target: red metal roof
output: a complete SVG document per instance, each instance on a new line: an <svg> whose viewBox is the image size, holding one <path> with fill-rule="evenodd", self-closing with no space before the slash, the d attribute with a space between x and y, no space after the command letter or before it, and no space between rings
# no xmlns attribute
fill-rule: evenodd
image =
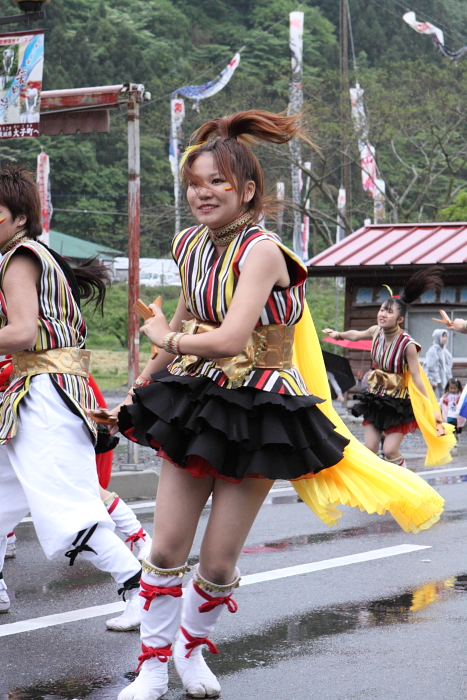
<svg viewBox="0 0 467 700"><path fill-rule="evenodd" d="M362 228L309 260L306 264L316 272L321 268L380 266L450 264L461 264L467 262L467 223L435 223L370 225Z"/></svg>

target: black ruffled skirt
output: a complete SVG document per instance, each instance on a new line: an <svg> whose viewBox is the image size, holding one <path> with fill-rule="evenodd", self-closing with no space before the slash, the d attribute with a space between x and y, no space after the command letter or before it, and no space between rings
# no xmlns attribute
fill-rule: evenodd
<svg viewBox="0 0 467 700"><path fill-rule="evenodd" d="M310 476L341 461L343 451L349 440L336 432L333 425L316 406L323 401L315 396L293 396L267 392L247 387L236 389L223 389L207 377L172 376L166 369L151 376L155 382L136 390L132 405L122 407L119 416L119 428L124 435L142 445L151 446L177 466L189 470L193 476L202 477L209 475L235 482L247 477L294 480Z"/></svg>
<svg viewBox="0 0 467 700"><path fill-rule="evenodd" d="M395 398L384 395L380 396L367 392L356 397L360 401L353 406L352 413L355 417L363 416L364 423L372 423L377 430L388 432L401 432L403 433L412 432L417 429L417 425L410 400L409 398Z"/></svg>

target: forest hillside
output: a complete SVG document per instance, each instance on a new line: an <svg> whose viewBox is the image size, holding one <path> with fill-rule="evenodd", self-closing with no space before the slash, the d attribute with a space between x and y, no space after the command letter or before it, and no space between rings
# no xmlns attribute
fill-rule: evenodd
<svg viewBox="0 0 467 700"><path fill-rule="evenodd" d="M214 78L240 48L241 62L229 85L220 93L200 104L199 113L188 106L184 129L185 143L191 132L206 119L241 109L256 108L278 111L287 109L289 73L288 12L300 8L305 12L304 53L304 88L309 129L320 151L304 153L304 159L310 159L322 179L314 192L313 205L324 223L313 243L318 250L327 245L332 234L333 201L339 188L342 122L350 116L341 110L339 32L339 0L308 0L300 5L288 0L127 0L52 0L47 7L44 80L44 90L133 82L143 83L153 97L141 110L142 215L142 256L167 256L174 225L172 178L168 160L169 104L171 93L182 85L202 83ZM428 37L418 35L401 20L408 5L396 0L349 0L355 63L350 55L351 85L357 80L365 90L365 103L370 122L370 137L393 204L387 209L393 220L439 218L443 212L459 212L456 200L465 178L467 91L466 71L467 57L454 64L437 53ZM50 156L54 215L52 223L54 229L126 250L126 124L124 112L112 112L110 134L45 137L18 142L2 141L0 151L1 162L20 161L34 168L38 151L43 147ZM467 4L462 0L419 0L412 8L420 19L428 19L444 29L447 43L456 49L467 42ZM355 230L372 211L373 202L361 189L356 138L350 128L352 175L351 225ZM273 190L276 179L284 180L290 194L289 163L283 151L259 149L267 170L269 190ZM0 0L0 14L11 14L14 7L11 0ZM284 238L290 237L291 213L285 215ZM191 221L185 208L182 223Z"/></svg>

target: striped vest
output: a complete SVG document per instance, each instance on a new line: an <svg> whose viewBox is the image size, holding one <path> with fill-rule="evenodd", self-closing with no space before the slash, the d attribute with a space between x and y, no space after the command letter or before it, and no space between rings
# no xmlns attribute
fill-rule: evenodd
<svg viewBox="0 0 467 700"><path fill-rule="evenodd" d="M408 367L405 355L406 348L411 344L414 344L419 352L421 347L405 330L397 337L385 348L385 338L383 329L378 326L374 332L372 343L371 356L374 363L381 369L389 373L402 374L408 371ZM408 391L405 386L397 395L391 394L396 398L408 398ZM377 386L370 392L377 395L381 395L385 394L385 389L381 386Z"/></svg>
<svg viewBox="0 0 467 700"><path fill-rule="evenodd" d="M3 291L3 280L8 263L14 253L20 246L34 253L40 263L41 269L38 291L39 312L38 317L38 332L36 344L32 350L45 350L66 347L84 348L87 330L85 322L78 305L73 297L71 289L61 268L46 248L36 241L28 240L21 243L6 254L0 262L0 329L8 323L6 300ZM68 374L50 374L52 381L69 408L84 420L94 438L96 437L96 428L94 423L88 419L83 409L95 408L97 404L94 394L89 386L86 378ZM6 443L16 434L19 403L27 395L32 377L28 376L13 380L0 397L0 444Z"/></svg>
<svg viewBox="0 0 467 700"><path fill-rule="evenodd" d="M183 294L188 312L198 320L222 323L232 300L244 262L254 245L267 239L278 245L285 257L290 277L290 285L286 288L274 288L271 293L256 325L281 324L293 327L302 317L307 272L300 260L287 248L283 245L275 234L254 225L247 228L229 244L220 257L216 259L216 250L209 237L206 226L199 226L185 230L175 236L172 248L173 257L179 267ZM243 380L242 385L276 393L298 395L309 395L304 382L296 367L287 370L265 369L253 369ZM232 384L223 372L215 366L217 362L201 358L186 370L178 356L168 369L173 375L206 376L223 388L232 389Z"/></svg>

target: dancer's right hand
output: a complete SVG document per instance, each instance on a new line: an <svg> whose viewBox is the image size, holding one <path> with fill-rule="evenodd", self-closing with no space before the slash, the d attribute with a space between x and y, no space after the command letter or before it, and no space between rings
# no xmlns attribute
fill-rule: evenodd
<svg viewBox="0 0 467 700"><path fill-rule="evenodd" d="M321 331L324 333L325 333L330 336L334 339L338 339L338 331L328 328L326 328Z"/></svg>
<svg viewBox="0 0 467 700"><path fill-rule="evenodd" d="M118 415L122 406L132 404L132 396L128 394L124 401L118 405L114 408L108 411L109 414L116 417L118 420ZM109 427L109 431L112 436L119 432L118 422L114 425Z"/></svg>

